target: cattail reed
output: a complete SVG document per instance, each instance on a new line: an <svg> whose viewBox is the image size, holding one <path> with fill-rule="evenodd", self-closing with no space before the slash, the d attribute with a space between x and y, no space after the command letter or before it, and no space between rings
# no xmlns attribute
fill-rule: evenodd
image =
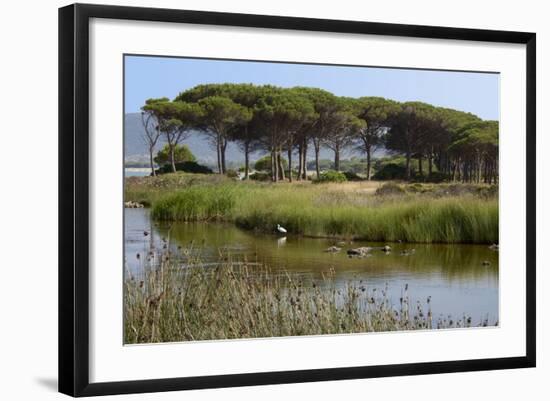
<svg viewBox="0 0 550 401"><path fill-rule="evenodd" d="M472 317L466 316L458 320L432 316L431 307L433 301L429 298L411 308L408 292L415 290L406 285L401 297L393 300L388 295L388 285L381 291L369 287L367 282L361 284L351 281L342 286L336 287L335 270L326 271L320 279L293 276L289 274L271 274L268 267L241 261L237 262L225 254L219 264L204 266L199 258L187 257L185 266L178 264L176 257L168 258L162 253L153 263L146 263L141 278L137 280L127 272L125 278L124 321L125 343L145 343L311 335L472 327ZM486 319L480 321L479 326L487 326L492 324Z"/></svg>

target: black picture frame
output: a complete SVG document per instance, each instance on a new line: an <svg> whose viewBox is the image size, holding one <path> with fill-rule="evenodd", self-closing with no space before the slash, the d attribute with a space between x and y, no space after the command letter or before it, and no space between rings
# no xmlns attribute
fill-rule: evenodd
<svg viewBox="0 0 550 401"><path fill-rule="evenodd" d="M535 161L536 125L536 34L532 33L333 20L164 9L78 4L59 8L59 342L59 391L72 396L87 396L227 387L412 375L534 367L536 363L536 317L535 313L536 247ZM523 44L526 45L526 122L527 181L526 240L526 355L518 357L466 360L374 366L359 366L339 368L188 377L114 382L89 383L89 370L89 182L88 114L89 106L89 22L91 18L169 22L213 25L362 34Z"/></svg>

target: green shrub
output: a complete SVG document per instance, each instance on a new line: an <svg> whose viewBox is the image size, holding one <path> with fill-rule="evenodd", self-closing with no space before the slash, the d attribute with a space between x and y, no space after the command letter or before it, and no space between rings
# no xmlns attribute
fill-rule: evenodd
<svg viewBox="0 0 550 401"><path fill-rule="evenodd" d="M267 155L257 160L254 165L254 169L259 171L270 172L271 172L271 159L270 155ZM286 159L282 158L281 159L284 171L288 170L288 163Z"/></svg>
<svg viewBox="0 0 550 401"><path fill-rule="evenodd" d="M361 181L364 179L356 173L352 171L346 171L343 173L345 176L347 181Z"/></svg>
<svg viewBox="0 0 550 401"><path fill-rule="evenodd" d="M187 145L176 145L174 149L174 157L176 163L189 162L196 162L196 158ZM170 164L170 158L169 145L165 145L162 149L158 151L157 155L154 159L155 163L159 165Z"/></svg>
<svg viewBox="0 0 550 401"><path fill-rule="evenodd" d="M344 173L336 171L330 170L320 174L319 178L314 179L313 183L321 183L334 182L338 183L339 182L343 182L347 181L347 179Z"/></svg>
<svg viewBox="0 0 550 401"><path fill-rule="evenodd" d="M189 173L202 174L212 174L213 172L211 169L205 166L201 165L196 162L192 161L185 161L187 162L175 163L176 171L180 171ZM172 173L172 168L170 164L165 164L155 171L158 174Z"/></svg>
<svg viewBox="0 0 550 401"><path fill-rule="evenodd" d="M229 168L226 172L226 176L230 178L239 178L239 174L236 170L230 169Z"/></svg>
<svg viewBox="0 0 550 401"><path fill-rule="evenodd" d="M440 183L449 180L449 176L447 174L440 172L433 172L426 177L426 182L435 183Z"/></svg>
<svg viewBox="0 0 550 401"><path fill-rule="evenodd" d="M249 179L259 181L270 181L271 179L271 174L269 173L258 171L254 173L249 175Z"/></svg>
<svg viewBox="0 0 550 401"><path fill-rule="evenodd" d="M403 166L394 163L390 163L385 165L379 170L374 174L373 179L378 180L388 180L405 179L406 175L406 168Z"/></svg>

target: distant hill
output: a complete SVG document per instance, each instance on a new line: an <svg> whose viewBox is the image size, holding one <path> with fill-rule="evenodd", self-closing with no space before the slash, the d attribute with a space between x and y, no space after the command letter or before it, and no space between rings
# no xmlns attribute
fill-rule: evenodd
<svg viewBox="0 0 550 401"><path fill-rule="evenodd" d="M148 163L148 156L146 146L142 138L144 131L140 113L129 113L125 115L125 130L124 134L125 162L138 162ZM209 141L201 133L197 132L191 135L184 143L189 147L198 160L204 164L211 166L215 166L217 156ZM244 158L242 153L235 144L229 142L226 152L226 160L230 163L242 163ZM333 154L329 149L322 149L320 159L333 159ZM258 152L251 155L251 160L256 160L262 156L267 152ZM163 147L165 142L160 140L156 147L156 151ZM349 157L353 155L360 156L360 154L355 152L346 152L345 157ZM313 159L312 148L308 154L308 159Z"/></svg>
<svg viewBox="0 0 550 401"><path fill-rule="evenodd" d="M125 130L124 134L125 146L125 161L148 161L147 149L142 137L144 130L140 113L129 113L125 115ZM200 162L210 165L216 164L217 154L206 137L198 132L195 132L187 139L184 142L190 149ZM228 162L239 162L243 160L243 155L235 144L231 143L227 145L226 156ZM156 150L161 149L166 143L161 139L160 143L156 145Z"/></svg>

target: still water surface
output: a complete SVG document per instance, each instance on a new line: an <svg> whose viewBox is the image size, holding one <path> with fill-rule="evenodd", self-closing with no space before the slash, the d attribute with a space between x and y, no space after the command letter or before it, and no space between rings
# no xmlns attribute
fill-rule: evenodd
<svg viewBox="0 0 550 401"><path fill-rule="evenodd" d="M143 269L143 257L137 258L136 254L147 255L152 246L162 248L164 238L174 250L178 247L192 248L194 253L200 253L201 260L206 264L219 262L220 255L229 256L233 260L245 260L265 264L272 269L310 277L314 279L321 279L323 273L333 269L338 286L344 286L351 280L360 280L370 288L387 289L392 302L397 305L407 283L412 306L418 301L425 305L427 297L431 295L431 306L434 318L451 315L454 319L461 318L465 315L472 317L472 323L476 324L488 318L490 325L498 322L499 297L498 252L489 249L487 245L391 244L392 252L387 254L381 251L373 251L372 256L360 259L350 258L344 253L347 249L362 246L380 246L385 244L358 241L344 245L341 252L335 254L324 252L326 248L335 244L335 240L305 238L289 234L285 236L260 234L242 230L230 224L210 223L189 223L161 224L150 221L148 209L125 209L125 246L126 270L136 274ZM406 256L401 252L415 249L414 254ZM144 230L150 234L144 237Z"/></svg>

